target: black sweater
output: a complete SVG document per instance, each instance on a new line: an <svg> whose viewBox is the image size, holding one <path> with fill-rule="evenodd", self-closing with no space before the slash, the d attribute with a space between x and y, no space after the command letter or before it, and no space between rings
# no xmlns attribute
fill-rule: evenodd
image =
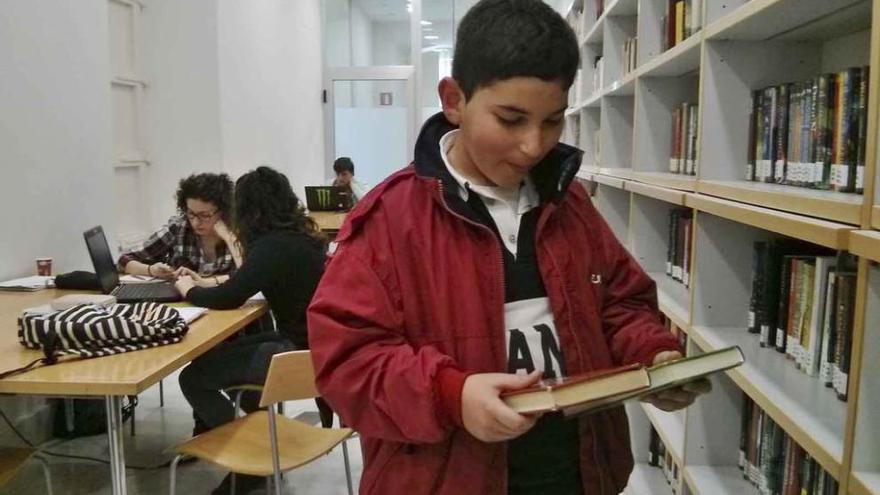
<svg viewBox="0 0 880 495"><path fill-rule="evenodd" d="M215 309L229 309L239 307L258 292L262 292L275 316L276 324L281 335L288 337L298 348L307 348L306 310L316 289L324 267L324 247L306 235L285 230L271 233L256 240L247 248L246 257L242 265L227 282L212 288L193 287L187 294L186 299L195 305Z"/></svg>

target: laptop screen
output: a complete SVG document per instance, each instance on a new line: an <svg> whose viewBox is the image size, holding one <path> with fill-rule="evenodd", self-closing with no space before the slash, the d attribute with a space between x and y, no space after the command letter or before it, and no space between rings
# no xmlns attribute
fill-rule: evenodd
<svg viewBox="0 0 880 495"><path fill-rule="evenodd" d="M346 188L335 186L305 186L307 207L311 211L341 211L348 210L352 205L351 198Z"/></svg>
<svg viewBox="0 0 880 495"><path fill-rule="evenodd" d="M119 278L115 262L114 262L103 230L101 226L97 226L85 232L84 236L90 256L92 260L95 271L102 290L106 294L112 292L119 282Z"/></svg>

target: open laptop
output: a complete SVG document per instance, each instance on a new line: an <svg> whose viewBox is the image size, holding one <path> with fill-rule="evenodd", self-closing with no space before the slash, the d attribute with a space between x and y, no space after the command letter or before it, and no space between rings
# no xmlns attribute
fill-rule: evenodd
<svg viewBox="0 0 880 495"><path fill-rule="evenodd" d="M160 302L169 302L180 301L182 297L175 287L169 282L126 284L120 284L116 265L114 261L102 227L98 226L85 232L84 237L100 285L103 293L115 296L118 302L126 303L147 301Z"/></svg>
<svg viewBox="0 0 880 495"><path fill-rule="evenodd" d="M346 211L352 207L352 199L350 194L346 188L335 186L305 186L307 208L311 211Z"/></svg>

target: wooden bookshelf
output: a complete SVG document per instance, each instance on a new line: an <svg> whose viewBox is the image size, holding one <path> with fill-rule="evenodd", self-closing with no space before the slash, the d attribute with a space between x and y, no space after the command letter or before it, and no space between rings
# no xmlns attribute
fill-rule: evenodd
<svg viewBox="0 0 880 495"><path fill-rule="evenodd" d="M847 225L801 216L728 200L696 194L686 196L686 204L694 209L712 214L724 218L780 234L805 240L820 245L841 250L846 249L852 227Z"/></svg>
<svg viewBox="0 0 880 495"><path fill-rule="evenodd" d="M689 336L705 351L715 350L733 345L741 346L747 362L742 366L726 373L746 393L826 470L839 479L843 455L843 437L846 414L846 403L837 399L832 392L816 379L795 368L794 364L778 354L775 350L759 347L757 335L748 333L745 327L729 328L714 328L694 326Z"/></svg>
<svg viewBox="0 0 880 495"><path fill-rule="evenodd" d="M598 183L594 202L617 234L657 284L660 310L689 335L688 353L709 351L728 345L741 345L748 363L712 381L715 390L672 421L647 405L630 412L653 422L681 465L684 494L758 494L737 467L740 406L744 392L840 483L840 495L880 495L880 432L880 385L871 365L880 361L880 267L880 179L876 146L880 108L880 29L880 0L703 0L702 29L664 52L661 17L667 14L665 0L607 0L602 16L588 15L594 3L586 1L581 41L582 61L603 57L603 76L597 91L586 91L567 119L580 114L581 146L587 151L580 177ZM774 350L759 347L758 337L745 331L751 286L752 244L784 236L862 256L858 278L848 402L842 402L816 379L805 374ZM744 180L748 156L748 121L752 91L783 83L805 81L817 75L870 64L867 139L863 195ZM669 209L683 206L694 211L690 288L670 279L658 264L665 259ZM697 104L696 176L670 172L673 130L672 112L684 103ZM642 481L669 488L659 470L645 466L636 470L630 493L653 493ZM622 74L622 42L635 34L639 39L634 72ZM592 87L592 73L581 78Z"/></svg>
<svg viewBox="0 0 880 495"><path fill-rule="evenodd" d="M880 262L880 232L876 231L858 230L852 230L849 235L849 251L854 254L871 260L875 262Z"/></svg>
<svg viewBox="0 0 880 495"><path fill-rule="evenodd" d="M636 173L632 175L636 180L632 181L628 181L624 184L626 189L638 195L654 198L678 206L685 206L685 193L675 190L669 189L665 187L658 187L642 181L642 174Z"/></svg>
<svg viewBox="0 0 880 495"><path fill-rule="evenodd" d="M838 30L846 31L845 25L850 22L855 22L865 17L864 8L867 3L867 19L870 19L870 3L863 0L836 0L831 2L824 0L734 0L721 3L711 2L706 10L708 24L704 36L708 39L759 41L777 37L801 30L801 36L809 40L818 36L831 36ZM811 26L814 31L807 31L803 28Z"/></svg>
<svg viewBox="0 0 880 495"><path fill-rule="evenodd" d="M697 181L695 177L686 175L663 172L654 172L636 171L632 173L632 179L641 182L652 185L658 186L662 188L668 188L691 192L695 191Z"/></svg>
<svg viewBox="0 0 880 495"><path fill-rule="evenodd" d="M741 180L722 181L714 180L699 180L697 188L698 192L706 194L785 211L856 225L860 224L861 210L864 199L860 194L842 193Z"/></svg>

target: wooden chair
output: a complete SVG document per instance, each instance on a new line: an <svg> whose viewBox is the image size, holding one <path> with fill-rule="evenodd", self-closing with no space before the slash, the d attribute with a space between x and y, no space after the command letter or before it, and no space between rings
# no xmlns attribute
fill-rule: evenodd
<svg viewBox="0 0 880 495"><path fill-rule="evenodd" d="M315 378L309 351L291 351L273 356L262 392L260 406L267 409L255 412L197 436L173 448L176 455L170 466L170 494L174 495L176 490L176 467L183 455L196 457L220 466L232 472L261 476L273 476L274 494L281 495L281 474L308 463L327 453L342 442L346 476L349 494L353 494L347 448L344 442L353 432L348 428L335 429L315 427L285 416L276 414L274 405L282 401L314 398L319 396L314 384ZM234 495L235 485L233 480L232 491Z"/></svg>
<svg viewBox="0 0 880 495"><path fill-rule="evenodd" d="M41 465L45 478L48 495L52 495L52 487L49 469L46 460L41 457L34 457L38 450L31 448L22 448L0 447L0 488L12 480L22 466L33 457L39 461Z"/></svg>

